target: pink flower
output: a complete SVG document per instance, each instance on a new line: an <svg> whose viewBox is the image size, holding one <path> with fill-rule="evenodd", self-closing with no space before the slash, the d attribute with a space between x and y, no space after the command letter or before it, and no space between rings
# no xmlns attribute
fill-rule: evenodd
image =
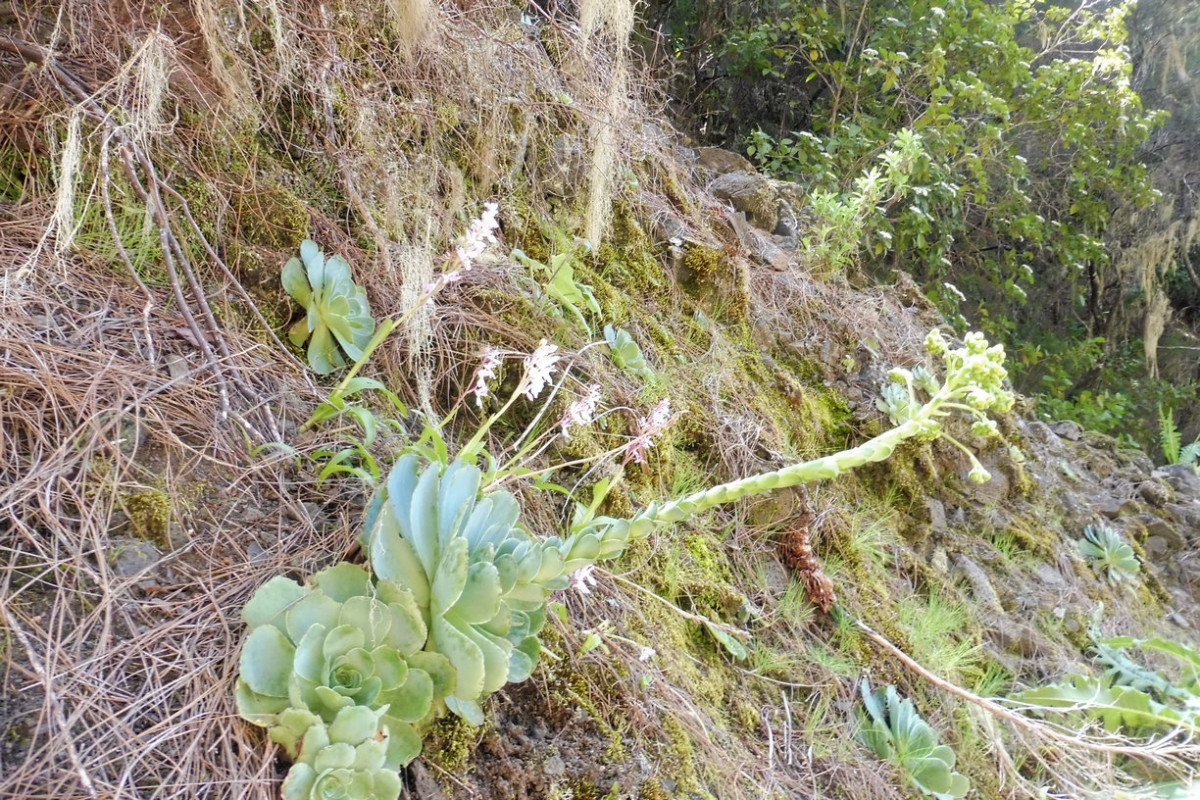
<svg viewBox="0 0 1200 800"><path fill-rule="evenodd" d="M566 438L570 438L569 429L576 426L588 425L595 419L597 406L599 401L601 388L599 384L589 384L582 398L570 403L566 412L558 423L561 428L562 435Z"/></svg>
<svg viewBox="0 0 1200 800"><path fill-rule="evenodd" d="M638 420L638 432L636 437L628 446L623 463L627 464L632 461L640 464L645 462L645 453L654 444L653 440L663 432L671 421L670 403L669 398L664 398L650 412L647 416Z"/></svg>

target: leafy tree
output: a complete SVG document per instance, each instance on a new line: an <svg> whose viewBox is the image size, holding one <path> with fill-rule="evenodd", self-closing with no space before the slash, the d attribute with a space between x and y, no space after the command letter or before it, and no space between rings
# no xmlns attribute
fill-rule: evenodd
<svg viewBox="0 0 1200 800"><path fill-rule="evenodd" d="M855 180L907 130L919 135L924 155L912 164L904 197L883 198L868 225L863 267L882 278L897 268L911 273L951 318L971 322L1013 341L1047 329L1059 341L1087 343L1119 335L1104 324L1134 290L1113 270L1107 238L1115 211L1148 206L1157 196L1139 152L1164 115L1145 109L1130 83L1131 67L1125 22L1133 3L1069 7L1023 0L927 0L818 3L801 0L746 0L719 7L704 2L650 3L649 18L666 37L678 68L676 90L695 100L680 109L708 142L745 150L766 171L801 184L813 197L832 192L849 196ZM1067 376L1069 396L1090 376L1087 370ZM1020 361L1036 367L1038 350L1030 350ZM1026 392L1043 389L1035 381L1021 386ZM688 64L695 86L687 93Z"/></svg>

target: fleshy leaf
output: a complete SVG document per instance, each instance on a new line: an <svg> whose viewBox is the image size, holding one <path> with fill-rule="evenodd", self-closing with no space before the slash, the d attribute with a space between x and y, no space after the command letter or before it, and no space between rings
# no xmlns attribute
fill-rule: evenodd
<svg viewBox="0 0 1200 800"><path fill-rule="evenodd" d="M276 576L260 587L247 603L242 612L242 618L252 629L271 622L282 629L279 619L292 605L308 595L308 590L296 582L283 576Z"/></svg>
<svg viewBox="0 0 1200 800"><path fill-rule="evenodd" d="M243 649L240 664L240 673L247 686L257 694L274 697L286 697L296 648L279 629L273 626L264 626L255 629L247 639Z"/></svg>

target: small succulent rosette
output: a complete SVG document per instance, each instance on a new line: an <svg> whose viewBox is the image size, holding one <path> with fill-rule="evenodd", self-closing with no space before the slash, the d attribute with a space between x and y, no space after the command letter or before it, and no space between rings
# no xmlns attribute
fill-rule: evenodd
<svg viewBox="0 0 1200 800"><path fill-rule="evenodd" d="M343 352L352 360L360 359L376 328L364 289L354 283L348 262L340 255L332 255L327 259L316 243L305 239L301 246L301 258L291 258L284 266L281 278L284 289L306 310L306 316L290 328L289 337L297 347L309 342L307 354L311 368L319 374L327 374L346 364Z"/></svg>
<svg viewBox="0 0 1200 800"><path fill-rule="evenodd" d="M283 783L281 794L283 800L398 800L402 786L398 771L401 765L390 752L387 725L382 721L387 707L374 710L365 706L351 705L340 709L329 724L315 714L294 708L282 712L280 726L297 735L298 760L294 763Z"/></svg>

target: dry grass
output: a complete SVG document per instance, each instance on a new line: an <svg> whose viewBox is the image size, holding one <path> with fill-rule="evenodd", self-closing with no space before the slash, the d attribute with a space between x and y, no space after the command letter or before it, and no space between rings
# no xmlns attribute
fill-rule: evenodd
<svg viewBox="0 0 1200 800"><path fill-rule="evenodd" d="M140 295L120 288L100 265L69 261L68 281L48 257L21 287L8 286L0 313L0 385L4 386L0 407L0 515L5 521L0 539L0 637L6 653L0 716L7 734L0 756L0 796L16 799L137 796L270 797L271 760L233 714L231 690L240 633L235 612L258 584L279 571L329 559L329 552L279 462L246 467L244 445L231 425L217 425L220 403L163 296L148 328L161 356L190 361L193 369L176 380L147 358ZM170 553L149 559L139 572L118 566L122 549L134 541L123 505L132 492L162 486L168 499ZM226 332L238 359L225 367L254 375L265 401L306 389L285 371L264 374L253 342L235 331ZM13 224L0 229L6 250L22 244Z"/></svg>
<svg viewBox="0 0 1200 800"><path fill-rule="evenodd" d="M284 11L283 5L197 2L149 5L74 0L55 11L34 4L16 9L1 36L0 150L10 159L0 207L0 450L0 729L0 797L26 800L123 797L274 797L278 768L259 731L236 718L231 692L242 634L238 611L255 588L277 573L307 574L350 549L361 490L332 498L286 460L248 457L247 446L288 436L320 396L300 365L276 339L225 240L272 221L266 203L280 170L324 176L340 200L298 192L322 244L351 256L381 315L405 311L440 266L436 258L469 218L468 181L477 201L536 185L552 157L552 142L603 114L610 95L592 94L587 69L564 91L542 45L503 10L477 4L470 14L410 0L390 3L390 23L352 4ZM379 354L386 371L416 379L400 389L407 399L447 408L480 336L496 335L528 350L537 340L446 298ZM587 49L559 19L537 21L584 65ZM140 495L164 499L152 543L132 499ZM83 223L112 234L103 256L74 235ZM247 129L276 144L291 162L271 167ZM213 206L198 211L186 185L195 180L212 188ZM250 245L265 260L283 263L281 245ZM128 208L140 213L149 236L129 233ZM374 244L369 257L352 237Z"/></svg>

